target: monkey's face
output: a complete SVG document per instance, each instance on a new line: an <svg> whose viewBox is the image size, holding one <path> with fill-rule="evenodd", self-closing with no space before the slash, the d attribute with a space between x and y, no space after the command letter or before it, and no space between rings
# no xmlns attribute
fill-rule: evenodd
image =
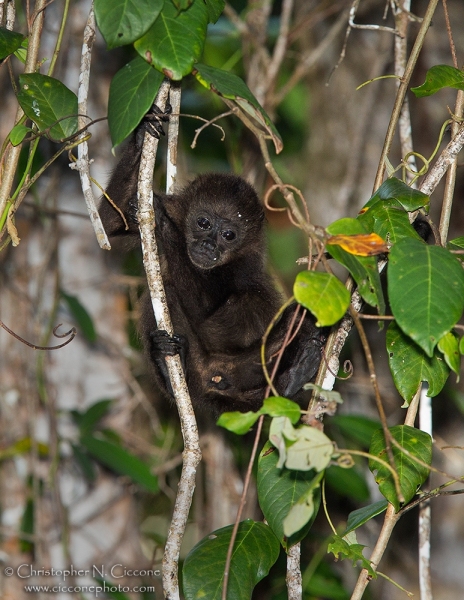
<svg viewBox="0 0 464 600"><path fill-rule="evenodd" d="M242 245L243 236L239 224L230 219L223 218L208 211L204 210L188 216L186 227L186 238L188 255L193 264L199 269L208 270L230 262Z"/></svg>

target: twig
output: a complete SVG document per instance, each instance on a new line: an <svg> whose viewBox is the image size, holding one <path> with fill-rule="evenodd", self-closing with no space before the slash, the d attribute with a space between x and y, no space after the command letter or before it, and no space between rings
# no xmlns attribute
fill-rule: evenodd
<svg viewBox="0 0 464 600"><path fill-rule="evenodd" d="M264 419L264 415L261 415L257 423L256 432L253 446L249 461L244 483L244 489L241 498L240 503L232 532L225 563L221 600L227 600L227 591L230 568L235 541L241 517L246 500L246 496L251 478L254 463L257 452Z"/></svg>
<svg viewBox="0 0 464 600"><path fill-rule="evenodd" d="M389 430L379 388L372 355L367 337L365 333L364 328L356 310L350 305L350 315L354 322L362 344L368 367L371 381L374 390L374 394L377 408L380 418L384 435L388 460L392 468L395 469L395 462L392 447L392 437ZM395 491L400 502L405 501L397 479L395 479Z"/></svg>
<svg viewBox="0 0 464 600"><path fill-rule="evenodd" d="M232 114L232 111L227 111L220 114L209 120L204 119L195 115L190 115L205 122L203 125L195 130L195 135L192 142L190 146L193 150L195 148L198 138L202 131L211 125L221 130L223 135L221 141L224 141L225 137L225 132L223 128L215 123L216 121L221 119Z"/></svg>
<svg viewBox="0 0 464 600"><path fill-rule="evenodd" d="M350 9L349 20L349 26L354 29L363 29L379 31L385 31L397 34L398 32L390 27L371 24L358 24L354 23L354 19L360 2L360 0L353 0L352 5Z"/></svg>
<svg viewBox="0 0 464 600"><path fill-rule="evenodd" d="M73 327L67 332L63 334L58 334L57 329L62 325L60 324L53 328L53 335L58 338L62 338L70 336L66 341L59 345L55 346L48 346L36 345L29 342L20 336L10 329L0 320L0 328L2 328L6 331L16 339L24 344L29 347L35 350L53 350L60 349L66 346L73 340L77 333L76 327Z"/></svg>
<svg viewBox="0 0 464 600"><path fill-rule="evenodd" d="M456 159L458 153L460 152L464 145L464 123L461 123L456 133L445 149L442 152L435 164L419 187L419 190L430 196L433 192L443 177L450 166Z"/></svg>
<svg viewBox="0 0 464 600"><path fill-rule="evenodd" d="M342 30L346 22L347 12L343 11L326 34L321 42L317 47L313 49L300 60L297 66L291 74L285 84L277 91L272 99L272 104L277 107L280 103L302 78L305 77L327 51L333 43L336 38Z"/></svg>
<svg viewBox="0 0 464 600"><path fill-rule="evenodd" d="M86 133L81 134L82 141L78 146L78 160L72 164L79 172L82 188L88 212L100 247L107 250L111 249L107 235L103 227L96 205L96 201L93 192L90 174L88 148ZM78 129L82 128L86 126L87 102L89 86L92 47L95 39L95 28L96 30L94 11L92 3L85 29L82 50L78 94Z"/></svg>

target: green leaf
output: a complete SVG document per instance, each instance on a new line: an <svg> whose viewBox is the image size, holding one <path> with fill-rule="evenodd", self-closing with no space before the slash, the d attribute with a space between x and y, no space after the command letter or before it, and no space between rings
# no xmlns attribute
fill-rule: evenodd
<svg viewBox="0 0 464 600"><path fill-rule="evenodd" d="M20 48L25 36L21 34L7 29L3 27L0 27L0 60L2 60L13 53Z"/></svg>
<svg viewBox="0 0 464 600"><path fill-rule="evenodd" d="M77 132L77 119L78 103L77 96L60 81L51 77L37 73L19 75L20 88L17 95L18 101L27 116L36 124L40 131L50 128L49 134L52 139L59 140L70 137Z"/></svg>
<svg viewBox="0 0 464 600"><path fill-rule="evenodd" d="M208 19L210 23L216 23L223 11L225 6L225 0L205 0L206 5L208 10Z"/></svg>
<svg viewBox="0 0 464 600"><path fill-rule="evenodd" d="M19 550L24 553L28 552L32 552L34 548L34 543L29 540L31 539L22 539L21 534L25 534L28 536L34 535L35 525L35 519L34 502L32 498L28 498L26 502L24 510L21 518L19 538L20 539Z"/></svg>
<svg viewBox="0 0 464 600"><path fill-rule="evenodd" d="M80 330L88 342L93 343L97 340L97 336L92 319L87 311L76 296L70 295L61 290L60 295L66 303L75 320L78 325Z"/></svg>
<svg viewBox="0 0 464 600"><path fill-rule="evenodd" d="M38 453L41 458L45 458L49 456L49 449L48 445L38 442L32 443L30 436L18 439L12 445L3 445L0 449L0 461L7 460L20 455L30 453L32 448L36 446Z"/></svg>
<svg viewBox="0 0 464 600"><path fill-rule="evenodd" d="M346 529L343 535L346 535L352 531L353 531L371 519L385 511L388 505L387 500L381 500L365 507L352 511L348 516L346 527Z"/></svg>
<svg viewBox="0 0 464 600"><path fill-rule="evenodd" d="M264 517L286 551L287 549L304 538L309 530L317 514L320 501L319 483L315 481L315 471L299 471L277 468L278 458L278 453L271 443L267 442L260 454L258 462L257 480L258 500ZM284 521L290 510L302 495L310 491L313 504L313 511L299 527L297 531L288 537L284 533Z"/></svg>
<svg viewBox="0 0 464 600"><path fill-rule="evenodd" d="M458 337L451 332L449 332L439 340L438 344L438 348L440 352L444 355L445 360L448 366L457 374L459 379L460 369L460 361L459 342Z"/></svg>
<svg viewBox="0 0 464 600"><path fill-rule="evenodd" d="M396 323L391 323L387 330L386 343L389 365L396 388L408 407L421 382L427 382L429 386L427 396L434 397L443 389L449 374L449 370L441 354L436 349L432 357L427 356L421 348L400 330Z"/></svg>
<svg viewBox="0 0 464 600"><path fill-rule="evenodd" d="M19 145L24 139L28 133L32 132L32 129L21 124L17 124L19 125L14 126L12 130L10 131L9 138L13 146Z"/></svg>
<svg viewBox="0 0 464 600"><path fill-rule="evenodd" d="M460 90L464 90L464 72L454 67L446 65L437 65L430 68L427 72L425 81L421 86L410 88L417 98L429 96L446 87L450 87Z"/></svg>
<svg viewBox="0 0 464 600"><path fill-rule="evenodd" d="M294 536L299 534L302 530L306 530L307 525L311 526L318 512L320 504L320 498L319 485L323 475L323 471L314 477L309 487L297 500L290 509L283 522L283 533L289 539Z"/></svg>
<svg viewBox="0 0 464 600"><path fill-rule="evenodd" d="M101 419L108 414L110 408L113 400L109 399L105 399L97 402L92 405L85 411L70 411L73 417L82 434L88 434L96 427Z"/></svg>
<svg viewBox="0 0 464 600"><path fill-rule="evenodd" d="M388 291L392 312L400 328L418 344L431 357L438 340L454 326L461 317L464 307L464 272L459 261L447 250L441 247L428 245L415 239L403 239L391 248L388 270Z"/></svg>
<svg viewBox="0 0 464 600"><path fill-rule="evenodd" d="M223 413L218 419L217 424L238 435L242 435L248 432L261 415L268 415L272 417L288 417L292 423L297 423L301 415L301 410L298 404L286 398L280 397L271 397L264 400L263 405L259 411L243 413L237 411L233 412Z"/></svg>
<svg viewBox="0 0 464 600"><path fill-rule="evenodd" d="M296 300L315 315L317 319L316 326L322 326L332 325L343 317L350 303L350 293L340 281L332 274L313 271L303 271L297 274L294 286L294 293Z"/></svg>
<svg viewBox="0 0 464 600"><path fill-rule="evenodd" d="M429 469L410 458L394 445L392 445L393 456L401 490L406 504L413 498L419 488L428 477ZM429 465L431 464L432 452L432 439L429 434L410 426L404 425L400 425L389 428L393 438L414 457ZM394 506L396 511L401 507L397 497L393 477L389 470L374 459L369 459L369 468L373 473L382 495ZM387 462L388 460L383 430L379 430L373 436L369 453Z"/></svg>
<svg viewBox="0 0 464 600"><path fill-rule="evenodd" d="M358 287L358 291L366 302L372 306L378 307L379 314L385 314L385 306L376 257L372 256L356 256L346 251L338 245L333 245L327 244L327 250L333 258L346 267L354 279ZM334 222L327 229L328 233L335 235L341 234L346 235L350 235L363 234L368 232L358 219L345 218Z"/></svg>
<svg viewBox="0 0 464 600"><path fill-rule="evenodd" d="M377 574L373 569L370 561L365 558L362 553L365 546L357 543L353 543L337 535L334 535L328 545L328 552L332 552L338 561L340 553L344 559L345 558L350 559L355 567L360 562L361 567L366 569L372 578L376 578Z"/></svg>
<svg viewBox="0 0 464 600"><path fill-rule="evenodd" d="M294 469L304 471L314 469L319 472L325 469L329 463L333 453L333 445L330 439L321 431L313 427L303 425L294 430L295 439L287 449L287 457L284 465L289 469Z"/></svg>
<svg viewBox="0 0 464 600"><path fill-rule="evenodd" d="M391 199L384 201L379 201L372 205L370 209L358 216L358 220L362 222L367 228L377 234L390 244L394 244L404 238L410 238L421 239L419 235L411 224L409 220L408 214L397 200Z"/></svg>
<svg viewBox="0 0 464 600"><path fill-rule="evenodd" d="M464 236L448 241L447 245L448 250L464 250ZM457 257L462 259L464 258L462 254L461 255L457 255Z"/></svg>
<svg viewBox="0 0 464 600"><path fill-rule="evenodd" d="M119 474L127 476L150 492L155 493L158 491L158 480L151 472L147 464L118 444L109 441L99 436L85 435L81 437L81 445L85 448L87 452L102 464Z"/></svg>
<svg viewBox="0 0 464 600"><path fill-rule="evenodd" d="M295 430L290 420L286 417L276 417L271 420L269 431L269 439L279 452L279 459L277 465L279 469L283 467L287 458L287 445L293 443L297 438Z"/></svg>
<svg viewBox="0 0 464 600"><path fill-rule="evenodd" d="M250 412L242 413L238 411L232 412L225 412L218 418L217 425L218 425L238 435L245 435L260 417L260 412Z"/></svg>
<svg viewBox="0 0 464 600"><path fill-rule="evenodd" d="M164 0L95 0L95 14L98 27L110 49L131 43L140 38L152 25L158 16L164 5Z"/></svg>
<svg viewBox="0 0 464 600"><path fill-rule="evenodd" d="M413 212L421 208L425 208L427 210L430 203L430 198L424 193L412 188L396 178L393 177L386 180L378 189L371 198L364 206L360 213L363 214L375 205L378 201L389 201L396 200L403 208L406 212Z"/></svg>
<svg viewBox="0 0 464 600"><path fill-rule="evenodd" d="M179 80L184 76L191 73L194 64L202 55L208 21L208 9L203 1L196 1L186 10L179 12L171 0L165 0L164 8L152 26L143 37L136 41L134 45L140 56L155 67L170 79Z"/></svg>
<svg viewBox="0 0 464 600"><path fill-rule="evenodd" d="M244 520L239 526L232 556L227 594L228 600L249 600L253 590L257 583L266 576L279 555L280 545L272 530L265 524L251 520ZM222 586L226 557L233 527L231 525L215 531L194 546L185 559L182 572L183 586L183 593L186 600L221 600Z"/></svg>
<svg viewBox="0 0 464 600"><path fill-rule="evenodd" d="M297 403L283 397L270 397L264 400L263 405L259 412L273 417L278 417L283 416L289 418L292 424L296 424L299 420L301 416L301 409Z"/></svg>
<svg viewBox="0 0 464 600"><path fill-rule="evenodd" d="M88 481L92 483L96 481L97 476L97 472L93 460L89 456L81 447L76 444L71 444L73 454L74 458L84 477Z"/></svg>
<svg viewBox="0 0 464 600"><path fill-rule="evenodd" d="M151 107L164 77L160 72L155 69L142 58L138 56L120 69L113 78L110 85L108 108L108 122L113 146L120 144L137 126Z"/></svg>
<svg viewBox="0 0 464 600"><path fill-rule="evenodd" d="M198 81L206 88L230 100L235 101L243 112L248 116L253 118L260 125L266 129L267 133L271 136L277 153L281 151L283 147L282 140L276 128L267 114L253 95L244 81L232 73L213 67L198 63L195 66L194 74Z"/></svg>

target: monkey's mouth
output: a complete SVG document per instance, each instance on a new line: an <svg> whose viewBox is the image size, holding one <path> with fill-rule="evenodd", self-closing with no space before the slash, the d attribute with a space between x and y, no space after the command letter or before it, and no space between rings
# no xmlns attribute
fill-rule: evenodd
<svg viewBox="0 0 464 600"><path fill-rule="evenodd" d="M221 263L221 254L217 248L214 251L209 248L205 248L200 246L193 246L188 249L189 257L191 261L197 268L205 270L213 269Z"/></svg>

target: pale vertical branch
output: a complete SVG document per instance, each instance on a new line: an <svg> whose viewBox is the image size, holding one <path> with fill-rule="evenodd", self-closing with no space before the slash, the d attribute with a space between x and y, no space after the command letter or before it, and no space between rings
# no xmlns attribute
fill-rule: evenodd
<svg viewBox="0 0 464 600"><path fill-rule="evenodd" d="M300 600L302 597L302 578L300 566L301 548L301 544L297 543L288 550L287 557L287 567L286 582L288 594L288 600Z"/></svg>
<svg viewBox="0 0 464 600"><path fill-rule="evenodd" d="M398 89L403 76L407 62L407 46L410 6L410 0L401 0L397 5L394 12L396 29L398 33L395 37L395 74L400 78L396 81ZM401 149L401 156L404 157L410 155L407 160L407 164L410 169L415 172L417 171L416 161L415 156L410 154L413 151L412 132L408 97L405 96L401 110L398 123L398 127ZM408 182L415 176L408 171L406 175Z"/></svg>
<svg viewBox="0 0 464 600"><path fill-rule="evenodd" d="M76 163L71 163L71 167L76 168L79 172L84 197L89 215L99 244L101 248L109 250L111 247L106 233L103 227L96 205L96 201L93 192L91 182L89 164L88 146L85 131L81 136L83 140L78 146L78 159ZM81 64L79 77L78 98L78 129L84 128L88 122L87 113L87 101L88 97L92 47L95 39L95 31L96 27L93 3L92 3L85 29L82 49Z"/></svg>
<svg viewBox="0 0 464 600"><path fill-rule="evenodd" d="M420 504L419 511L419 574L420 594L421 600L433 600L431 577L431 565L430 556L431 547L430 543L431 533L431 513L430 500L427 500ZM420 393L419 424L420 429L432 436L432 402L431 397L427 396L427 388L423 386ZM428 491L427 485L423 489L424 492Z"/></svg>
<svg viewBox="0 0 464 600"><path fill-rule="evenodd" d="M11 0L0 0L0 25L11 31L14 27L15 17L16 13L15 2Z"/></svg>
<svg viewBox="0 0 464 600"><path fill-rule="evenodd" d="M178 566L180 548L186 525L195 486L196 468L201 459L198 432L194 413L183 373L180 357L177 355L166 357L166 362L173 391L180 418L182 432L184 441L183 466L172 519L167 538L163 560L163 588L166 599L176 600L180 598L179 589ZM155 218L153 204L153 173L158 144L158 140L146 132L143 145L140 167L138 189L138 215L144 264L153 308L158 328L166 331L170 336L173 332L164 290L154 228ZM164 111L169 91L169 83L166 79L161 86L155 102L160 109Z"/></svg>
<svg viewBox="0 0 464 600"><path fill-rule="evenodd" d="M394 528L401 515L400 513L396 513L393 505L389 504L385 515L384 520L380 534L369 560L373 569L376 571L386 549ZM357 583L351 597L351 600L360 600L370 580L369 572L363 568L358 578ZM420 399L421 390L420 386L417 392L411 401L405 419L405 425L414 426Z"/></svg>
<svg viewBox="0 0 464 600"><path fill-rule="evenodd" d="M181 99L181 89L180 82L172 82L170 88L169 99L172 110L172 114L169 119L168 132L167 170L166 175L166 193L171 194L176 190L177 184L177 156L178 144L179 118Z"/></svg>

